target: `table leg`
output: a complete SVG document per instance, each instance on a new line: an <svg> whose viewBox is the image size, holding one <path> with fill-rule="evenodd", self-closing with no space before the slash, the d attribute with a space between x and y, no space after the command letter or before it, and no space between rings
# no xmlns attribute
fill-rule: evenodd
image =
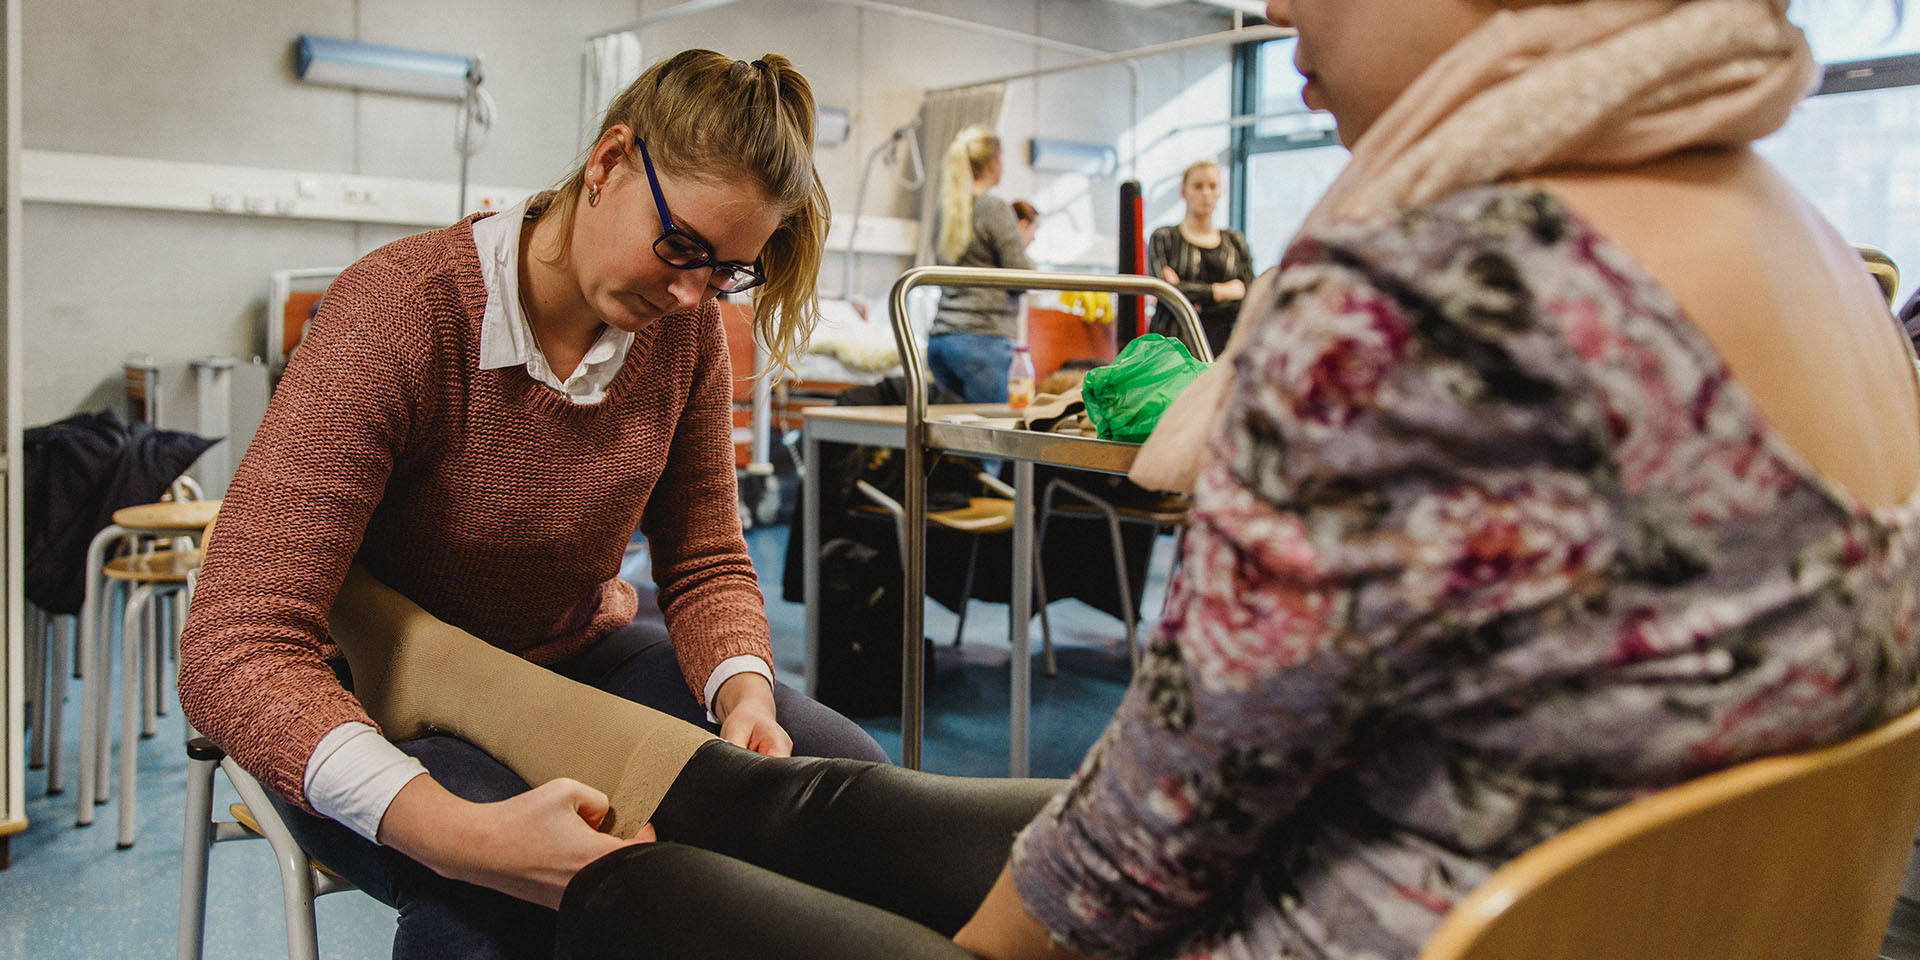
<svg viewBox="0 0 1920 960"><path fill-rule="evenodd" d="M1029 715L1031 666L1029 645L1028 624L1031 614L1033 564L1035 560L1033 502L1034 464L1029 461L1016 461L1014 467L1015 482L1011 597L1011 683L1009 777L1028 777Z"/></svg>

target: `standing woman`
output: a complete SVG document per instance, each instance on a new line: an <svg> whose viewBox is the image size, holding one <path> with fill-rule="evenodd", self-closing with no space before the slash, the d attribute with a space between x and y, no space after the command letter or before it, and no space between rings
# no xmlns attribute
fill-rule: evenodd
<svg viewBox="0 0 1920 960"><path fill-rule="evenodd" d="M988 194L1002 176L1001 140L984 126L974 125L963 129L949 148L944 159L936 250L938 264L1030 270L1035 266L1025 251L1026 243L1011 205ZM1017 291L967 287L943 287L939 307L931 327L927 349L929 370L936 382L971 403L998 403L1007 400L1007 375L1018 330Z"/></svg>
<svg viewBox="0 0 1920 960"><path fill-rule="evenodd" d="M335 280L231 486L183 639L181 695L187 718L270 788L307 851L400 912L395 956L508 957L548 955L557 897L576 869L619 844L594 830L607 799L566 780L533 789L475 746L443 735L390 744L363 711L328 631L328 613L350 563L360 564L444 621L557 673L714 729L726 740L764 754L810 753L884 761L884 753L852 723L774 681L764 606L738 524L730 412L733 374L714 297L757 288L756 332L778 362L803 340L817 311L815 285L829 211L812 159L814 103L808 82L781 56L746 62L698 49L655 64L611 104L588 157L561 185L512 210L395 242L370 254ZM637 595L618 573L634 529L647 535L666 633L633 623Z"/></svg>
<svg viewBox="0 0 1920 960"><path fill-rule="evenodd" d="M1152 233L1149 245L1150 272L1176 286L1197 309L1206 335L1215 356L1222 352L1254 273L1247 243L1241 232L1216 227L1212 221L1220 196L1221 169L1216 162L1204 159L1191 164L1183 173L1181 191L1186 213L1179 224L1160 227ZM1165 305L1158 306L1150 330L1166 336L1176 336L1173 318Z"/></svg>

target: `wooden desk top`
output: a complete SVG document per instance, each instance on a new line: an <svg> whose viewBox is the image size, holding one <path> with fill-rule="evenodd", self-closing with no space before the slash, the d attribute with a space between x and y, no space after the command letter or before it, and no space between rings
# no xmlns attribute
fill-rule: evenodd
<svg viewBox="0 0 1920 960"><path fill-rule="evenodd" d="M113 513L113 523L131 529L156 530L177 530L198 533L216 518L223 501L216 500L160 502L127 507Z"/></svg>

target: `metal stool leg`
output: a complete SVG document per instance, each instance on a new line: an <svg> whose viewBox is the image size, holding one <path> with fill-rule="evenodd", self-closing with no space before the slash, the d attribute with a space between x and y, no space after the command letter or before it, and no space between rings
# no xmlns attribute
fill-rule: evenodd
<svg viewBox="0 0 1920 960"><path fill-rule="evenodd" d="M117 847L121 849L130 848L134 844L137 801L136 784L140 725L143 719L141 700L143 683L142 664L143 644L140 632L140 619L155 595L155 586L141 583L131 591L123 614L119 786Z"/></svg>
<svg viewBox="0 0 1920 960"><path fill-rule="evenodd" d="M47 795L57 795L64 790L64 767L62 754L64 702L68 686L69 658L76 621L74 616L56 615L53 619L55 628L48 649L51 664L44 686L47 703L42 715L45 720L44 741L47 745Z"/></svg>
<svg viewBox="0 0 1920 960"><path fill-rule="evenodd" d="M1132 668L1137 671L1140 665L1140 652L1137 637L1137 619L1131 595L1130 580L1126 568L1126 556L1120 525L1116 515L1109 508L1107 519L1115 560L1116 579Z"/></svg>
<svg viewBox="0 0 1920 960"><path fill-rule="evenodd" d="M200 960L203 953L206 898L210 848L213 842L212 798L214 773L221 753L205 740L188 744L189 764L187 785L177 950L178 960Z"/></svg>
<svg viewBox="0 0 1920 960"><path fill-rule="evenodd" d="M47 761L48 692L51 685L46 678L49 647L50 617L37 607L30 604L24 610L25 649L24 653L26 716L31 732L29 745L28 768L42 769Z"/></svg>
<svg viewBox="0 0 1920 960"><path fill-rule="evenodd" d="M113 680L114 675L113 654L115 640L121 633L122 619L114 613L116 602L123 615L130 590L126 584L115 581L108 584L106 604L101 611L100 642L96 647L94 662L88 666L99 679L98 692L95 703L99 721L96 730L96 741L92 746L97 772L95 782L96 789L94 804L101 805L107 804L111 794Z"/></svg>
<svg viewBox="0 0 1920 960"><path fill-rule="evenodd" d="M168 715L167 689L177 689L177 667L179 656L179 643L187 613L187 598L192 587L189 581L189 585L173 591L170 602L167 607L169 623L163 639L160 662L164 666L160 672L158 710L161 716ZM172 685L169 685L164 665L169 662L175 665Z"/></svg>
<svg viewBox="0 0 1920 960"><path fill-rule="evenodd" d="M141 650L140 700L141 712L141 738L151 738L157 731L158 701L158 672L155 654L158 644L163 620L160 609L165 605L157 592L146 606L142 620L143 632L139 638Z"/></svg>
<svg viewBox="0 0 1920 960"><path fill-rule="evenodd" d="M953 645L957 647L961 644L977 567L977 560L980 547L980 536L976 534L971 537L972 542L967 570L963 582L963 588Z"/></svg>
<svg viewBox="0 0 1920 960"><path fill-rule="evenodd" d="M106 721L101 713L108 699L102 691L105 655L102 651L108 640L108 632L102 629L108 598L108 589L101 571L107 546L124 536L124 528L110 524L93 538L89 545L85 562L85 589L82 609L78 618L79 652L75 659L75 670L82 683L81 722L76 803L76 825L85 826L93 823L93 805L105 799L105 764L99 748Z"/></svg>

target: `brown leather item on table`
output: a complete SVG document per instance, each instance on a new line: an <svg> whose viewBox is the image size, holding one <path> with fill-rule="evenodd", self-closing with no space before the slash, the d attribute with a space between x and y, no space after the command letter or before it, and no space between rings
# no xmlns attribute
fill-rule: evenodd
<svg viewBox="0 0 1920 960"><path fill-rule="evenodd" d="M1065 425L1071 429L1071 421L1085 409L1080 387L1076 386L1065 392L1058 394L1042 394L1035 396L1023 412L1023 416L1017 425L1020 429L1044 432L1055 432Z"/></svg>

